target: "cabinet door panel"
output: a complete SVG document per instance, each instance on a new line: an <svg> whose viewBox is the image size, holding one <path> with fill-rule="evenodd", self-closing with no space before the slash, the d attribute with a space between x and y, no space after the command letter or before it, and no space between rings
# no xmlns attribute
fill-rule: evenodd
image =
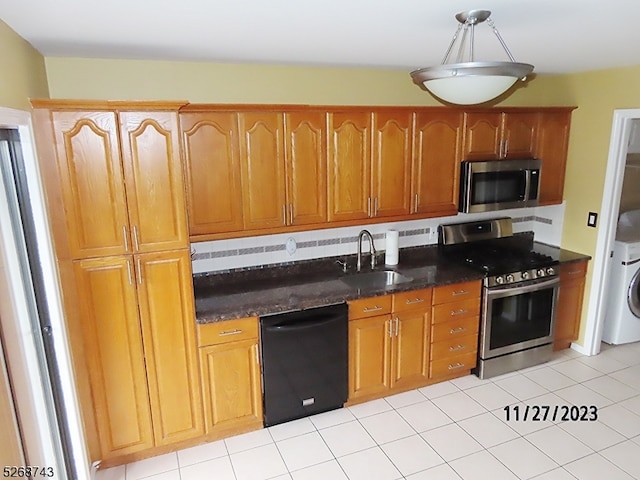
<svg viewBox="0 0 640 480"><path fill-rule="evenodd" d="M242 230L243 225L242 212L242 196L238 144L237 115L232 112L208 112L204 113L180 113L180 118L185 156L185 173L188 204L189 230L190 235L209 234Z"/></svg>
<svg viewBox="0 0 640 480"><path fill-rule="evenodd" d="M502 134L501 130L502 122L501 123L502 113L479 113L471 112L465 114L465 133L463 153L463 160L484 160L499 159L501 155Z"/></svg>
<svg viewBox="0 0 640 480"><path fill-rule="evenodd" d="M80 308L83 319L82 328L86 359L102 457L107 458L144 450L153 446L153 435L145 369L145 359L138 315L136 294L131 256L125 256L75 261L74 268L80 301Z"/></svg>
<svg viewBox="0 0 640 480"><path fill-rule="evenodd" d="M239 120L241 141L240 142L243 196L244 224L245 229L254 229L276 227L283 227L286 223L285 164L283 146L283 123L282 114L266 112L264 113L239 113Z"/></svg>
<svg viewBox="0 0 640 480"><path fill-rule="evenodd" d="M327 167L325 114L320 112L285 113L286 136L287 186L289 214L289 223L294 225L324 223L327 219Z"/></svg>
<svg viewBox="0 0 640 480"><path fill-rule="evenodd" d="M391 323L390 316L386 315L356 320L350 320L349 325L349 398L351 399L383 392L390 387L389 369L390 353L390 338L389 330Z"/></svg>
<svg viewBox="0 0 640 480"><path fill-rule="evenodd" d="M562 203L564 187L566 162L568 149L571 112L565 111L561 112L542 112L539 129L537 145L535 156L542 161L539 197L539 204L545 205Z"/></svg>
<svg viewBox="0 0 640 480"><path fill-rule="evenodd" d="M123 172L120 156L115 113L109 112L53 112L52 116L58 167L62 183L62 193L66 211L70 246L72 258L83 258L128 253L129 249L128 217Z"/></svg>
<svg viewBox="0 0 640 480"><path fill-rule="evenodd" d="M190 256L188 250L181 250L137 255L137 266L138 293L147 367L147 371L156 445L168 444L203 434L202 404L199 385L195 330L195 318Z"/></svg>
<svg viewBox="0 0 640 480"><path fill-rule="evenodd" d="M127 199L135 249L139 252L145 252L188 247L188 240L185 211L184 188L180 156L177 116L176 112L123 112L119 114L121 127L122 150L127 188Z"/></svg>
<svg viewBox="0 0 640 480"><path fill-rule="evenodd" d="M416 117L413 178L413 192L414 206L413 213L430 213L446 215L455 214L458 208L459 176L460 170L460 157L463 133L462 122L462 114L457 112L447 112L435 113L417 112Z"/></svg>
<svg viewBox="0 0 640 480"><path fill-rule="evenodd" d="M402 387L422 383L428 379L429 349L429 312L424 310L416 310L398 313L394 322L395 341L392 343L393 347L391 373L391 387Z"/></svg>
<svg viewBox="0 0 640 480"><path fill-rule="evenodd" d="M252 339L201 348L200 354L202 373L202 389L204 393L206 429L208 433L219 430L231 429L253 424L262 424L262 405L260 371L257 361L257 339Z"/></svg>
<svg viewBox="0 0 640 480"><path fill-rule="evenodd" d="M398 112L386 113L374 112L373 142L372 195L374 200L372 216L382 216L409 215L411 206L411 189L412 147L413 121L411 112Z"/></svg>
<svg viewBox="0 0 640 480"><path fill-rule="evenodd" d="M364 219L370 216L371 204L371 195L370 191L371 179L371 115L366 112L350 112L346 113L329 113L329 173L328 177L329 203L329 221L351 220Z"/></svg>
<svg viewBox="0 0 640 480"><path fill-rule="evenodd" d="M503 137L505 158L513 159L532 158L537 137L538 123L538 113L506 113L504 116L504 130Z"/></svg>

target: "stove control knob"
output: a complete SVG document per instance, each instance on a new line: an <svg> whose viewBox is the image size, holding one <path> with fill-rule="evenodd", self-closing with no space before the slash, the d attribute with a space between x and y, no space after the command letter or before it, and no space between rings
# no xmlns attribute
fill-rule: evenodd
<svg viewBox="0 0 640 480"><path fill-rule="evenodd" d="M525 280L529 278L529 272L527 271L525 271L521 273L521 277L524 281Z"/></svg>
<svg viewBox="0 0 640 480"><path fill-rule="evenodd" d="M546 269L546 273L549 275L554 275L555 273L555 269L553 267L549 267Z"/></svg>
<svg viewBox="0 0 640 480"><path fill-rule="evenodd" d="M546 273L544 269L538 269L536 272L537 276L540 277L544 277Z"/></svg>
<svg viewBox="0 0 640 480"><path fill-rule="evenodd" d="M504 283L504 281L505 281L503 276L498 276L495 278L495 282L500 285Z"/></svg>
<svg viewBox="0 0 640 480"><path fill-rule="evenodd" d="M508 274L507 276L506 274L506 280L508 283L512 283L514 280L514 276L512 274Z"/></svg>

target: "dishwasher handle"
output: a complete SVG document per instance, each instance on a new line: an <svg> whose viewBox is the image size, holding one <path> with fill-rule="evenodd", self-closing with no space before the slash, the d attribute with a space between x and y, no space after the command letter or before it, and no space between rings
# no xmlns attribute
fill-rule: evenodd
<svg viewBox="0 0 640 480"><path fill-rule="evenodd" d="M336 321L345 321L346 319L343 315L331 314L318 314L303 318L305 317L282 322L277 324L266 326L265 330L272 332L290 332L322 327Z"/></svg>

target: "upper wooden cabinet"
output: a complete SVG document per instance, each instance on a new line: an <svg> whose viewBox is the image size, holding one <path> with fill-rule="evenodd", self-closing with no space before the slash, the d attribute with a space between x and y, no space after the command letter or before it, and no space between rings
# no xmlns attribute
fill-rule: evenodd
<svg viewBox="0 0 640 480"><path fill-rule="evenodd" d="M383 217L407 215L411 212L411 187L413 130L413 115L411 111L404 110L396 112L373 112L372 181L371 196L372 206L371 217Z"/></svg>
<svg viewBox="0 0 640 480"><path fill-rule="evenodd" d="M58 168L66 214L70 250L72 258L82 258L184 247L188 245L181 164L176 112L165 112L53 111L51 115Z"/></svg>
<svg viewBox="0 0 640 480"><path fill-rule="evenodd" d="M237 114L233 112L181 112L180 121L184 151L185 173L190 236L214 233L239 231L243 229L242 196L237 119Z"/></svg>
<svg viewBox="0 0 640 480"><path fill-rule="evenodd" d="M420 111L416 113L414 143L414 159L412 175L412 198L413 202L412 214L455 215L458 208L459 174L460 170L459 166L463 134L463 114L457 111L441 112Z"/></svg>
<svg viewBox="0 0 640 480"><path fill-rule="evenodd" d="M287 225L298 225L321 224L327 221L327 174L326 113L318 111L285 112L285 146L286 174L287 182L286 187L288 218Z"/></svg>
<svg viewBox="0 0 640 480"><path fill-rule="evenodd" d="M371 216L371 137L372 123L371 114L367 112L330 112L328 120L329 151L328 170L328 221L355 220L365 219Z"/></svg>
<svg viewBox="0 0 640 480"><path fill-rule="evenodd" d="M462 160L486 160L520 158L531 158L534 154L538 123L538 112L502 112L465 112L465 134Z"/></svg>
<svg viewBox="0 0 640 480"><path fill-rule="evenodd" d="M540 113L540 122L537 142L534 156L542 161L539 201L539 205L556 204L562 203L563 197L566 163L568 150L571 113L571 109L561 109L550 111L544 111Z"/></svg>

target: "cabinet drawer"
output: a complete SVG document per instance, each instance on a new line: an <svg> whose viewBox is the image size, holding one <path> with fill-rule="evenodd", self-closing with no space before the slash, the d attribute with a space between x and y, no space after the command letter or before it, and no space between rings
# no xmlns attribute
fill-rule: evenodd
<svg viewBox="0 0 640 480"><path fill-rule="evenodd" d="M475 352L466 354L454 356L452 357L440 360L432 361L430 365L430 378L435 378L449 376L456 374L457 372L462 373L468 371L476 366L477 356Z"/></svg>
<svg viewBox="0 0 640 480"><path fill-rule="evenodd" d="M459 337L455 337L433 343L431 347L431 360L436 361L445 359L456 356L477 352L478 336L475 334Z"/></svg>
<svg viewBox="0 0 640 480"><path fill-rule="evenodd" d="M240 319L217 322L204 325L198 325L197 331L198 335L198 347L221 344L236 341L250 339L258 337L258 317L249 317Z"/></svg>
<svg viewBox="0 0 640 480"><path fill-rule="evenodd" d="M393 296L393 311L396 312L415 309L428 309L431 305L432 291L431 287L426 289L422 289L395 294Z"/></svg>
<svg viewBox="0 0 640 480"><path fill-rule="evenodd" d="M448 285L435 288L433 292L433 304L435 305L463 300L475 297L480 297L481 291L481 282L478 280L474 281Z"/></svg>
<svg viewBox="0 0 640 480"><path fill-rule="evenodd" d="M391 312L392 304L392 296L387 295L385 296L373 297L355 300L348 302L349 312L349 319L355 319L387 314Z"/></svg>
<svg viewBox="0 0 640 480"><path fill-rule="evenodd" d="M453 341L454 338L459 338L477 333L479 329L479 320L478 316L472 317L460 318L452 321L439 323L432 326L432 342L434 343L440 341Z"/></svg>
<svg viewBox="0 0 640 480"><path fill-rule="evenodd" d="M437 305L433 307L433 323L447 322L458 318L473 317L478 317L480 312L480 298L473 298L468 300L445 304Z"/></svg>
<svg viewBox="0 0 640 480"><path fill-rule="evenodd" d="M587 261L581 261L577 262L566 264L560 266L560 278L561 282L566 281L570 281L574 279L580 279L586 275L587 267Z"/></svg>

